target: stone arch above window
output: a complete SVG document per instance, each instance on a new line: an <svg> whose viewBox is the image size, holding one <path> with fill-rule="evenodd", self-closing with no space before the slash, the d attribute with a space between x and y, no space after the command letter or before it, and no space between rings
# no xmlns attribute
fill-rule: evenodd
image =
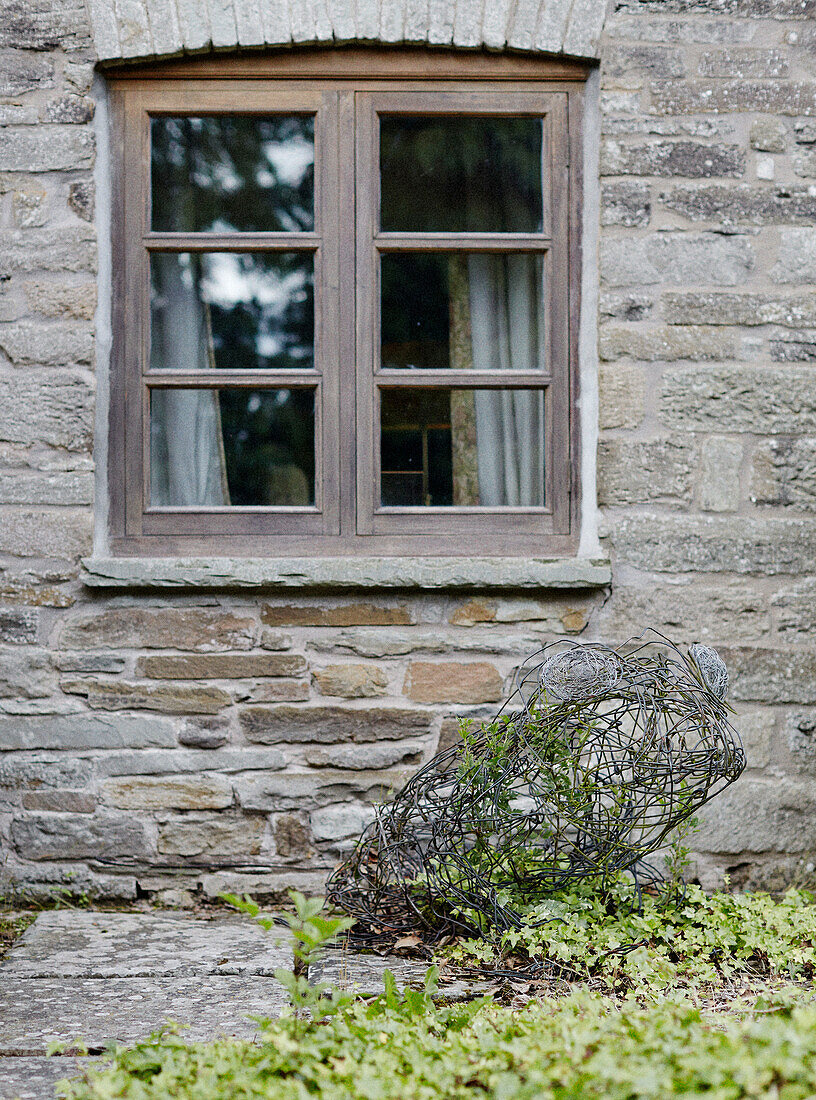
<svg viewBox="0 0 816 1100"><path fill-rule="evenodd" d="M416 43L467 48L510 49L592 59L598 57L600 37L610 0L88 0L98 58L102 61L157 57L210 49L332 42Z"/></svg>

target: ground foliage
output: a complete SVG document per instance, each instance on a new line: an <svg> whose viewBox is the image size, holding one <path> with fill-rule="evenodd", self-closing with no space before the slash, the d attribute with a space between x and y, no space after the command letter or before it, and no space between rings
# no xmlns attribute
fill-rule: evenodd
<svg viewBox="0 0 816 1100"><path fill-rule="evenodd" d="M284 971L277 975L289 992L292 1010L281 1019L260 1020L257 1042L225 1040L186 1045L182 1031L167 1029L130 1048L114 1048L104 1068L86 1067L83 1079L59 1087L72 1100L226 1100L233 1097L282 1099L449 1100L495 1097L499 1100L562 1100L584 1098L651 1100L679 1094L708 1096L715 1100L761 1097L795 1100L816 1095L816 1007L809 982L816 931L816 910L807 894L791 890L778 902L766 895L706 895L692 887L674 910L644 901L642 913L628 911L622 886L619 899L576 895L558 900L564 909L553 923L519 933L531 951L561 952L574 967L597 972L616 938L637 929L645 946L618 956L615 995L577 986L563 996L543 995L517 1007L505 1007L488 997L463 1004L445 1004L437 995L438 967L429 968L424 989L399 991L387 972L383 994L364 1002L310 983L301 969L345 924L320 912L318 903L295 895L296 913L288 918L301 974ZM727 1012L713 1008L702 987L713 977L746 972L766 975L766 991L735 996ZM683 992L661 968L669 965L699 980ZM262 924L271 923L250 901L231 900ZM773 977L800 978L801 986L770 989Z"/></svg>
<svg viewBox="0 0 816 1100"><path fill-rule="evenodd" d="M647 894L638 899L632 895L631 885L621 878L600 891L587 884L528 908L529 921L505 933L498 943L479 939L463 940L446 953L451 962L488 968L511 964L573 979L599 979L609 984L656 990L670 987L718 984L742 976L753 980L762 978L811 979L816 965L816 907L810 894L803 890L789 889L779 900L763 892L736 894L721 891L708 896L697 885L689 885L672 900Z"/></svg>

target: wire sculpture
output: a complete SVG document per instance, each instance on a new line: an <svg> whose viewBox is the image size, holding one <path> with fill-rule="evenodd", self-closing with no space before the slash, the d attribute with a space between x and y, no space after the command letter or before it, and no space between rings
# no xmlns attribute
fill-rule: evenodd
<svg viewBox="0 0 816 1100"><path fill-rule="evenodd" d="M522 923L519 906L528 906L588 880L601 888L622 872L631 874L638 895L644 886L659 887L663 875L648 859L675 828L741 774L746 760L739 736L728 721L727 668L714 649L694 644L687 655L654 630L617 648L571 640L553 642L527 659L517 672L513 693L494 719L433 758L376 817L328 881L328 899L356 918L355 938L421 931L432 940L452 932L499 934Z"/></svg>

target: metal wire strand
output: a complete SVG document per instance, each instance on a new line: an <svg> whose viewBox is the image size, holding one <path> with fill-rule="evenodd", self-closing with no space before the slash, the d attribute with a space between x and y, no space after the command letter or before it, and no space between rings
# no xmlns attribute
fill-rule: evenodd
<svg viewBox="0 0 816 1100"><path fill-rule="evenodd" d="M328 881L328 899L356 918L355 937L364 938L420 931L431 941L453 933L496 935L522 923L522 910L588 881L602 888L625 871L632 877L636 894L661 882L660 872L646 859L664 843L668 834L741 774L746 761L740 738L728 720L727 670L715 650L695 644L687 656L659 633L650 631L618 648L561 639L532 654L517 671L513 693L494 719L462 737L461 743L438 754L411 779L391 803L378 808L375 819Z"/></svg>

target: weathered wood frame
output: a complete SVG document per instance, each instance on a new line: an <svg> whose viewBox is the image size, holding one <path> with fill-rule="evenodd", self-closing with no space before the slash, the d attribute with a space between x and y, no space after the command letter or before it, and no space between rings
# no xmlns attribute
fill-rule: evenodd
<svg viewBox="0 0 816 1100"><path fill-rule="evenodd" d="M552 556L574 554L578 536L580 446L576 409L578 392L577 339L580 304L581 144L582 84L588 70L574 62L414 49L344 48L294 51L126 68L111 73L114 286L109 457L111 549L120 554L215 554L264 556L369 554L462 555L469 537L480 554ZM545 252L550 360L547 373L456 376L426 371L409 380L400 372L380 370L374 356L378 346L377 251L398 246L429 250L456 249ZM549 224L537 235L380 234L375 226L378 190L375 116L379 110L451 114L532 114L545 116L551 174ZM544 509L381 509L377 505L379 457L375 415L379 387L406 383L427 386L547 387L547 495ZM149 456L147 392L171 384L203 386L308 387L316 392L316 502L313 508L152 509L145 502ZM148 255L156 251L312 251L315 256L315 370L306 372L212 371L176 375L148 370ZM266 113L276 111L316 114L315 233L163 234L149 232L149 116L160 114Z"/></svg>

